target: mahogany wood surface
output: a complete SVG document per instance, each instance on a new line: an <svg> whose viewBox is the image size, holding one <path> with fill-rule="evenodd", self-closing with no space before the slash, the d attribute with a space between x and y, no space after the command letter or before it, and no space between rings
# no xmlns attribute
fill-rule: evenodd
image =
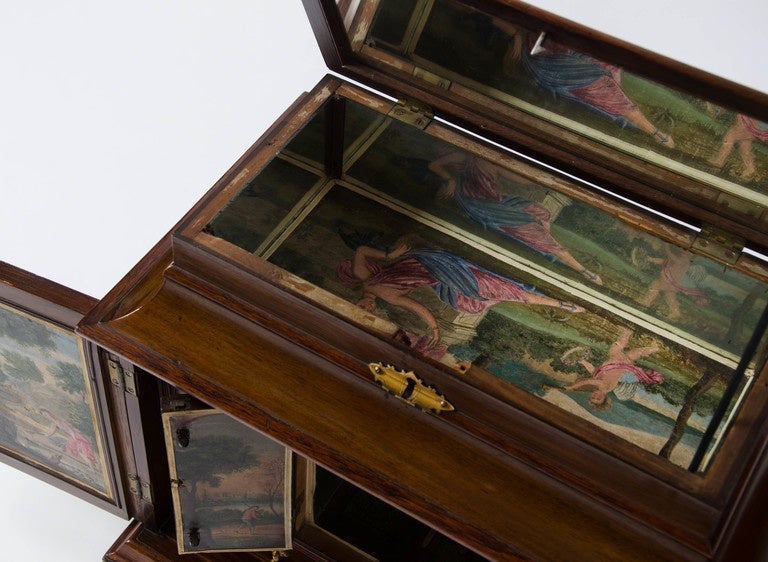
<svg viewBox="0 0 768 562"><path fill-rule="evenodd" d="M82 333L109 347L116 347L130 360L260 430L485 555L497 560L558 559L567 553L571 560L592 559L596 556L643 560L706 560L707 545L689 536L688 547L662 530L641 524L633 517L569 487L552 477L451 426L440 417L417 411L393 399L387 400L376 386L323 357L248 320L236 306L224 307L200 294L202 287L189 287L168 274L153 297L128 315L95 325L81 325ZM688 522L692 527L705 526L711 515L698 523Z"/></svg>
<svg viewBox="0 0 768 562"><path fill-rule="evenodd" d="M84 314L91 310L98 301L94 298L4 262L0 262L0 299L17 308L24 309L35 315L71 329L75 327Z"/></svg>

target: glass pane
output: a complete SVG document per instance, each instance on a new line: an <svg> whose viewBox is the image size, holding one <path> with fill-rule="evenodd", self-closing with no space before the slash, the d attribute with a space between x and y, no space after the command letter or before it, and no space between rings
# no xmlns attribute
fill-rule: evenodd
<svg viewBox="0 0 768 562"><path fill-rule="evenodd" d="M599 53L584 53L560 42L555 37L502 20L453 0L421 1L412 6L410 18L401 13L413 4L399 0L380 0L374 24L368 30L368 44L455 83L584 137L699 182L681 184L677 189L695 204L706 201L711 205L755 219L764 220L768 203L768 124L708 101L674 89L601 60ZM482 103L482 98L472 98L475 103ZM391 40L404 34L405 40Z"/></svg>
<svg viewBox="0 0 768 562"><path fill-rule="evenodd" d="M733 410L754 376L754 360L748 356L742 370L737 371L768 301L768 283L679 246L677 241L690 234L667 235L677 227L616 205L529 164L509 158L499 162L482 157L482 148L463 139L461 149L442 138L456 138L454 133L435 125L425 132L392 119L365 105L347 99L343 106L344 130L323 135L344 140L340 178L326 177L324 162L295 157L296 137L249 185L259 186L258 193L241 192L212 223L209 229L319 288L355 306L331 306L335 312L374 329L373 318L391 328L387 333L403 332L414 351L454 367L472 363L467 380L504 400L516 401L514 386L647 450L687 467L694 457L731 379L739 386L720 430L712 438L716 447Z"/></svg>
<svg viewBox="0 0 768 562"><path fill-rule="evenodd" d="M314 173L307 171L280 159L273 159L261 173L253 178L244 188L211 222L207 228L208 232L250 252L255 252L268 236L280 223L286 215L318 180L318 176Z"/></svg>
<svg viewBox="0 0 768 562"><path fill-rule="evenodd" d="M376 37L377 41L387 43L394 46L400 46L405 39L407 29L419 0L396 0L382 4L377 12L372 31L372 36Z"/></svg>

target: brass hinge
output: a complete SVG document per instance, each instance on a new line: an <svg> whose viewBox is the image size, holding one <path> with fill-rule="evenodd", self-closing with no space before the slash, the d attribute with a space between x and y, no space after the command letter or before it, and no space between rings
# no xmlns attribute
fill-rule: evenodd
<svg viewBox="0 0 768 562"><path fill-rule="evenodd" d="M389 113L388 115L400 121L407 123L420 129L426 128L429 124L434 116L431 108L422 102L409 98L398 99L397 103Z"/></svg>
<svg viewBox="0 0 768 562"><path fill-rule="evenodd" d="M132 369L124 369L118 359L110 356L108 359L108 369L111 383L115 386L126 392L135 396L137 395L137 390L136 386L135 375Z"/></svg>
<svg viewBox="0 0 768 562"><path fill-rule="evenodd" d="M134 474L129 474L128 477L129 492L138 499L147 503L152 504L152 498L151 487L149 483L141 481L138 475Z"/></svg>
<svg viewBox="0 0 768 562"><path fill-rule="evenodd" d="M741 255L745 245L745 239L710 225L704 225L692 245L693 248L714 259L727 264L735 264Z"/></svg>
<svg viewBox="0 0 768 562"><path fill-rule="evenodd" d="M438 86L442 89L448 90L451 85L451 81L427 70L419 67L414 67L413 76L427 82L427 83Z"/></svg>

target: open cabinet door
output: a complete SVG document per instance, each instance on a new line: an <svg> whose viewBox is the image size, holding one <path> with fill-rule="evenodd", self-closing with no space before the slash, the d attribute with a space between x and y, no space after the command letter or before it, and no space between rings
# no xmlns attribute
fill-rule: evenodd
<svg viewBox="0 0 768 562"><path fill-rule="evenodd" d="M74 326L95 303L94 299L4 263L0 263L0 460L117 515L128 517L122 489L102 369L94 347L75 334Z"/></svg>
<svg viewBox="0 0 768 562"><path fill-rule="evenodd" d="M180 554L199 552L228 552L279 551L292 549L291 504L292 456L286 447L217 410L205 409L165 413L163 420L171 476L177 546Z"/></svg>

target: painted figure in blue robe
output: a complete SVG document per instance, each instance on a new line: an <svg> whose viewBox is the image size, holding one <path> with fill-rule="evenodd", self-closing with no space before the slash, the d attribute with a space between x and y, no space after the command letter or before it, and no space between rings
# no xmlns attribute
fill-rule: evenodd
<svg viewBox="0 0 768 562"><path fill-rule="evenodd" d="M564 264L578 272L593 283L601 285L602 281L599 276L582 265L551 233L551 213L543 204L518 196L503 195L499 188L499 176L514 184L520 181L520 177L479 157L459 152L452 152L438 158L429 164L429 169L446 182L437 194L440 198L453 200L466 216L489 230L493 230L530 248L552 260Z"/></svg>
<svg viewBox="0 0 768 562"><path fill-rule="evenodd" d="M657 142L669 148L674 147L674 141L670 135L659 130L625 92L622 86L622 69L561 44L545 36L531 34L509 23L494 18L493 22L496 28L510 37L511 41L504 58L504 69L511 72L519 65L533 78L537 85L559 97L578 103L604 115L622 125L630 124L648 134Z"/></svg>
<svg viewBox="0 0 768 562"><path fill-rule="evenodd" d="M479 313L501 302L513 302L556 307L572 312L584 311L582 307L543 295L534 288L490 271L455 254L439 249L411 250L407 244L400 244L391 251L363 245L357 247L353 259L342 261L337 268L337 274L340 280L349 286L361 287L364 292L357 305L370 312L375 311L377 298L395 306L403 307L415 313L428 327L431 333L431 342L436 343L440 336L437 319L430 309L410 295L413 290L422 287L431 287L440 299L457 311Z"/></svg>

